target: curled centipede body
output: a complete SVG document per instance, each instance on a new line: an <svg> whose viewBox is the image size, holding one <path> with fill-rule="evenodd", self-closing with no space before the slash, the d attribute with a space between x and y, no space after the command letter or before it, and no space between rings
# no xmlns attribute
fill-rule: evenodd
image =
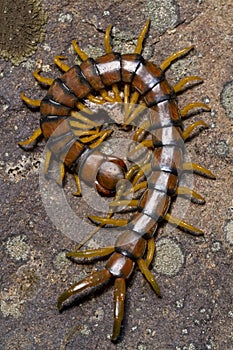
<svg viewBox="0 0 233 350"><path fill-rule="evenodd" d="M110 42L111 25L107 28L105 38L106 54L94 60L86 55L74 41L72 46L84 62L71 68L62 61L65 57L57 56L54 61L65 73L59 78L54 80L41 76L37 70L34 75L39 82L50 86L46 95L42 100L31 100L22 93L22 99L29 105L40 108L41 117L40 126L29 139L20 143L23 148L33 147L41 137L52 140L48 148L45 164L45 173L47 172L52 159L56 159L60 166L59 184L63 180L66 166L74 172L79 194L81 194L80 177L86 180L91 185L95 184L100 194L104 196L111 195L116 196L111 203L107 217L89 216L92 221L102 227L109 225L122 227L115 245L94 250L79 251L67 254L67 257L79 259L110 256L103 270L95 272L67 289L58 299L58 308L61 309L64 302L71 296L114 279L114 317L112 341L116 341L119 336L124 313L124 303L126 292L126 282L137 265L159 297L161 292L155 278L149 269L155 250L154 237L159 224L163 220L195 235L201 235L203 232L182 220L174 217L169 213L171 200L179 194L189 196L204 203L203 197L188 188L179 186L179 179L183 172L192 171L210 178L215 178L211 172L198 164L184 161L184 142L190 135L196 126L207 126L202 120L195 122L184 130L182 118L195 108L210 109L207 105L201 102L194 102L179 110L176 96L189 81L202 82L201 78L194 76L184 78L172 88L163 74L173 61L189 53L193 46L183 49L167 58L159 67L141 57L142 45L149 26L149 19L139 36L137 45L133 54L121 54L113 52ZM124 161L117 157L105 155L97 149L111 133L110 129L101 128L101 122L84 101L100 104L111 103L122 103L126 106L123 127L134 123L137 127L133 139L138 145L128 153L128 162L138 161L127 169ZM114 207L123 208L127 203L137 211L130 219L114 219ZM122 186L116 194L116 182L124 177L132 183L132 188L129 192ZM142 191L139 198L128 201L127 193ZM144 110L149 110L149 114L142 122L138 121ZM143 148L149 151L137 159L139 151ZM108 123L111 118L107 116L104 122ZM79 168L81 159L83 166ZM96 178L91 174L97 174Z"/></svg>

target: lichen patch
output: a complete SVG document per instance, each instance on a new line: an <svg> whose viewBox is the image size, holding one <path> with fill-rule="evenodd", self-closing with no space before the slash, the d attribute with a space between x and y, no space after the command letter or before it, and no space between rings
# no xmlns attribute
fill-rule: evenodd
<svg viewBox="0 0 233 350"><path fill-rule="evenodd" d="M35 52L38 44L43 40L44 34L44 25L46 17L39 0L17 0L17 2L6 0L1 0L0 23L0 54L4 59L9 60L15 65L19 64Z"/></svg>

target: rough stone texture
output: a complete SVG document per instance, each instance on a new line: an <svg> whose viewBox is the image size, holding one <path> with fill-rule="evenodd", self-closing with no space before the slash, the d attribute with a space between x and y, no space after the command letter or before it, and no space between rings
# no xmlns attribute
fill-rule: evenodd
<svg viewBox="0 0 233 350"><path fill-rule="evenodd" d="M0 327L1 349L39 349L80 350L84 349L193 350L227 350L233 348L232 259L233 231L233 188L232 90L233 71L232 66L232 32L233 10L231 0L181 1L160 1L158 7L153 5L158 1L99 1L79 2L73 1L43 1L42 4L48 17L45 40L29 60L17 67L1 59L0 66L1 89L0 93L1 113L1 197L2 201L1 230L1 290ZM44 148L43 143L32 153L25 153L17 146L17 142L26 138L38 127L39 114L30 111L20 100L21 90L33 98L43 97L44 92L33 79L31 73L37 66L54 78L58 73L51 60L57 53L66 55L70 64L74 61L70 43L72 39L77 38L86 52L97 56L103 51L103 31L110 22L116 26L113 41L121 51L132 51L139 32L148 16L153 21L146 45L152 60L159 63L173 52L194 43L196 49L185 58L175 63L166 75L174 83L187 74L204 76L204 84L185 92L180 98L180 105L193 101L209 101L212 111L187 120L186 125L201 117L210 125L209 129L201 132L186 145L190 159L207 167L216 174L216 182L196 176L194 180L194 189L205 196L207 205L190 204L185 216L187 221L205 230L205 238L194 238L175 229L169 230L166 224L161 228L156 239L159 245L158 254L159 260L155 258L153 270L161 288L163 298L159 300L137 270L128 284L124 321L121 341L116 346L110 342L113 312L113 286L102 288L68 307L62 314L57 313L56 298L71 283L82 278L96 268L101 268L103 261L92 264L77 265L66 260L64 252L75 248L75 243L57 229L50 220L45 210L41 199L38 175L38 164ZM75 189L72 177L65 187L73 206L80 206L83 215L88 214L88 207L76 198L72 199L71 193ZM163 264L167 267L157 271L156 263ZM175 248L174 261L170 252ZM168 245L168 257L164 247ZM157 30L160 22L162 30Z"/></svg>

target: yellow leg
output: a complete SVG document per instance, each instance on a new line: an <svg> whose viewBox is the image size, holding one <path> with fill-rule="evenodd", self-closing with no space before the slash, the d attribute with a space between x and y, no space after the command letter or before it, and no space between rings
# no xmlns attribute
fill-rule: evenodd
<svg viewBox="0 0 233 350"><path fill-rule="evenodd" d="M86 124L87 127L93 127L91 128L98 126L98 123L92 120L91 118L93 114L94 113L90 113L90 118L86 117L81 113L73 111L72 110L71 115L74 119L75 118L74 122L72 119L70 122L70 126L72 122L73 123L73 127L75 127L75 123L76 121L80 121Z"/></svg>
<svg viewBox="0 0 233 350"><path fill-rule="evenodd" d="M125 125L131 125L137 117L146 107L145 103L143 103L139 105L134 110L124 122ZM145 123L146 125L146 122Z"/></svg>
<svg viewBox="0 0 233 350"><path fill-rule="evenodd" d="M130 93L130 86L129 84L125 84L124 87L124 100L125 108L127 107L129 103ZM127 110L126 108L125 111L125 115L127 111Z"/></svg>
<svg viewBox="0 0 233 350"><path fill-rule="evenodd" d="M28 105L32 107L40 107L41 101L42 100L36 99L31 99L25 96L25 95L22 91L21 95L21 99Z"/></svg>
<svg viewBox="0 0 233 350"><path fill-rule="evenodd" d="M90 145L90 148L95 148L99 146L108 136L109 138L109 136L112 132L112 130L105 130L107 131L103 131L103 135L98 139L100 140L98 140L94 143Z"/></svg>
<svg viewBox="0 0 233 350"><path fill-rule="evenodd" d="M208 110L208 112L211 108L207 105L205 103L199 102L195 102L191 103L186 106L180 110L180 114L182 118L188 114L192 109L197 108L203 108Z"/></svg>
<svg viewBox="0 0 233 350"><path fill-rule="evenodd" d="M33 74L34 78L39 82L46 85L51 86L54 80L52 78L48 78L44 77L39 74L40 73L40 69L38 69L34 71Z"/></svg>
<svg viewBox="0 0 233 350"><path fill-rule="evenodd" d="M130 181L132 178L136 173L137 171L138 173L139 166L136 164L130 167L125 175L125 178Z"/></svg>
<svg viewBox="0 0 233 350"><path fill-rule="evenodd" d="M75 39L74 41L73 39L72 44L75 51L78 55L82 61L84 61L88 59L88 55L83 51L81 49L77 43Z"/></svg>
<svg viewBox="0 0 233 350"><path fill-rule="evenodd" d="M185 48L173 54L166 59L165 59L160 66L161 70L164 71L170 66L172 62L188 53L189 52L194 48L193 44L192 46Z"/></svg>
<svg viewBox="0 0 233 350"><path fill-rule="evenodd" d="M105 102L105 100L103 99L101 99L91 94L88 94L87 97L88 100L94 103L100 104L104 104Z"/></svg>
<svg viewBox="0 0 233 350"><path fill-rule="evenodd" d="M93 130L88 130L90 129L84 130L77 130L73 128L72 130L73 134L77 137L87 136L94 135L100 132L98 131L100 130L98 127Z"/></svg>
<svg viewBox="0 0 233 350"><path fill-rule="evenodd" d="M79 101L78 103L77 101L76 108L82 111L85 110L86 113L92 113L92 112L86 105Z"/></svg>
<svg viewBox="0 0 233 350"><path fill-rule="evenodd" d="M94 127L95 127L98 125L92 126L89 124L89 125L85 123L82 123L76 120L70 120L69 123L71 127L73 132L78 131L78 132L82 130L84 132L88 131Z"/></svg>
<svg viewBox="0 0 233 350"><path fill-rule="evenodd" d="M132 183L133 185L134 186L138 181L141 177L145 176L145 173L147 173L151 171L151 163L146 163L146 164L142 166L140 170L139 170Z"/></svg>
<svg viewBox="0 0 233 350"><path fill-rule="evenodd" d="M46 151L45 157L44 170L44 174L45 176L48 172L51 160L52 153L51 152L48 148Z"/></svg>
<svg viewBox="0 0 233 350"><path fill-rule="evenodd" d="M57 184L60 186L62 186L64 177L65 175L65 167L63 163L61 161L59 164L59 178L57 180Z"/></svg>
<svg viewBox="0 0 233 350"><path fill-rule="evenodd" d="M114 288L114 318L113 329L111 339L114 343L118 338L120 333L121 325L124 315L124 304L126 293L126 286L125 279L121 277L122 278L117 278L115 279Z"/></svg>
<svg viewBox="0 0 233 350"><path fill-rule="evenodd" d="M112 27L112 25L109 25L106 30L104 39L104 43L105 51L107 54L112 52L112 47L110 41L110 35Z"/></svg>
<svg viewBox="0 0 233 350"><path fill-rule="evenodd" d="M105 138L111 134L112 132L112 130L105 130L107 131L102 131L90 136L82 137L80 138L82 143L89 143L93 141L97 138L99 137L99 140L96 142L100 142L99 141L104 135L104 139Z"/></svg>
<svg viewBox="0 0 233 350"><path fill-rule="evenodd" d="M119 227L124 226L128 224L128 220L124 219L120 219L104 218L97 216L89 215L88 218L95 223L99 224L110 225Z"/></svg>
<svg viewBox="0 0 233 350"><path fill-rule="evenodd" d="M147 243L147 254L146 258L145 263L148 269L153 259L155 252L155 242L154 237L153 237L149 239Z"/></svg>
<svg viewBox="0 0 233 350"><path fill-rule="evenodd" d="M136 103L137 105L138 100L140 96L140 93L137 91L135 91L132 95L130 99L130 104L134 105L132 106L128 106L130 107L130 111L129 109L130 112Z"/></svg>
<svg viewBox="0 0 233 350"><path fill-rule="evenodd" d="M140 190L143 189L147 188L147 181L143 181L136 185L132 188L122 194L124 196L126 196L130 194L131 193L135 193Z"/></svg>
<svg viewBox="0 0 233 350"><path fill-rule="evenodd" d="M169 224L174 225L186 231L194 235L200 236L198 235L203 235L204 233L203 231L189 224L184 221L169 214L166 214L166 216L164 218Z"/></svg>
<svg viewBox="0 0 233 350"><path fill-rule="evenodd" d="M33 148L37 143L42 135L42 130L39 128L34 131L34 132L28 139L24 141L18 142L18 145L23 148L25 148L25 146L30 146L30 148Z"/></svg>
<svg viewBox="0 0 233 350"><path fill-rule="evenodd" d="M183 171L189 172L193 172L203 176L205 176L212 179L216 179L215 175L209 170L205 168L198 164L190 162L185 162L187 163L183 163Z"/></svg>
<svg viewBox="0 0 233 350"><path fill-rule="evenodd" d="M67 58L61 55L58 55L54 57L54 62L62 71L66 72L71 68L63 62L61 61L66 59Z"/></svg>
<svg viewBox="0 0 233 350"><path fill-rule="evenodd" d="M138 151L142 148L152 148L153 146L153 141L151 140L145 140L141 142L132 150L134 151L129 152L128 155L129 157L136 153Z"/></svg>
<svg viewBox="0 0 233 350"><path fill-rule="evenodd" d="M82 192L81 191L81 185L80 180L78 174L74 173L75 183L76 183L77 191L72 194L75 196L81 196Z"/></svg>
<svg viewBox="0 0 233 350"><path fill-rule="evenodd" d="M139 54L143 53L142 52L143 46L143 42L148 31L150 23L150 19L148 19L145 24L138 38L138 41L136 47L134 51L134 53Z"/></svg>
<svg viewBox="0 0 233 350"><path fill-rule="evenodd" d="M198 121L188 126L185 130L184 132L183 130L182 136L184 140L184 141L188 139L190 136L194 128L195 128L200 125L206 127L204 128L208 128L208 124L201 120Z"/></svg>
<svg viewBox="0 0 233 350"><path fill-rule="evenodd" d="M123 199L121 200L115 200L109 203L109 207L117 207L124 206L133 207L137 207L139 203L139 200L133 200Z"/></svg>
<svg viewBox="0 0 233 350"><path fill-rule="evenodd" d="M177 93L181 91L186 84L192 81L195 81L199 83L203 82L203 79L197 76L188 76L190 77L186 77L182 79L174 86L174 90L176 94Z"/></svg>
<svg viewBox="0 0 233 350"><path fill-rule="evenodd" d="M205 199L201 195L194 191L186 187L179 187L176 191L176 195L180 196L184 196L190 198L192 199L190 200L197 200L200 204L204 204L205 203Z"/></svg>
<svg viewBox="0 0 233 350"><path fill-rule="evenodd" d="M104 89L103 88L100 92L101 97L107 102L121 102L121 100L119 101L116 100L116 97L113 97L109 96L108 92Z"/></svg>
<svg viewBox="0 0 233 350"><path fill-rule="evenodd" d="M92 249L83 251L71 252L66 254L66 257L70 258L74 258L81 259L86 258L90 259L94 257L104 257L114 252L115 248L114 246L108 246L110 247L105 247L97 249Z"/></svg>
<svg viewBox="0 0 233 350"><path fill-rule="evenodd" d="M119 89L117 85L118 84L114 84L113 83L112 88L113 93L114 91L115 101L120 102L122 102L122 99L120 95Z"/></svg>
<svg viewBox="0 0 233 350"><path fill-rule="evenodd" d="M147 266L146 262L142 259L138 259L137 262L140 270L150 284L153 289L158 296L161 297L160 289L154 276L150 271Z"/></svg>

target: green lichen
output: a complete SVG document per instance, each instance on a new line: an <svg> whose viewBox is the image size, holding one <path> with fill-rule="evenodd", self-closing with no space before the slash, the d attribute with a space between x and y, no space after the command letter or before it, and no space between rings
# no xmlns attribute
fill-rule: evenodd
<svg viewBox="0 0 233 350"><path fill-rule="evenodd" d="M9 60L14 64L17 65L26 59L26 58L34 53L38 45L42 40L44 36L44 31L45 15L39 0L16 0L18 1L1 0L0 21L0 54L4 59Z"/></svg>
<svg viewBox="0 0 233 350"><path fill-rule="evenodd" d="M22 235L20 235L18 236L9 238L6 245L6 248L12 259L19 260L27 260L30 250L30 246L25 242L26 236Z"/></svg>
<svg viewBox="0 0 233 350"><path fill-rule="evenodd" d="M220 96L222 105L225 110L227 116L231 119L233 118L233 81L228 81L224 86Z"/></svg>
<svg viewBox="0 0 233 350"><path fill-rule="evenodd" d="M158 241L156 251L155 268L157 272L170 276L177 274L184 263L184 256L178 244L172 240L167 238L163 238Z"/></svg>
<svg viewBox="0 0 233 350"><path fill-rule="evenodd" d="M171 29L175 27L179 21L180 14L179 11L179 6L177 1L171 0L163 0L165 1L157 0L147 0L144 7L143 12L145 13L147 18L151 18L151 26L155 29L157 33L161 34L165 32L166 30Z"/></svg>

